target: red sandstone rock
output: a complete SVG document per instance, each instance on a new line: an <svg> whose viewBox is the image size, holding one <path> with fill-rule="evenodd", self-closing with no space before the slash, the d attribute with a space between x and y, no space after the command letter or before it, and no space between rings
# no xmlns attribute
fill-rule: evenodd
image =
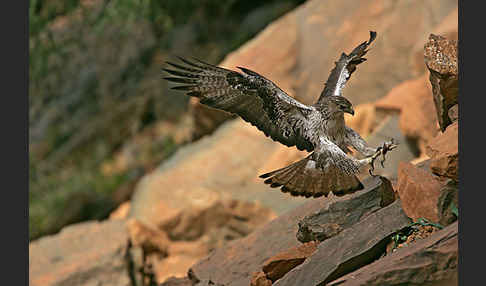
<svg viewBox="0 0 486 286"><path fill-rule="evenodd" d="M448 126L444 133L439 134L427 147L427 154L431 159L430 165L432 172L440 176L451 178L457 181L458 179L458 162L459 158L458 149L458 122L455 122Z"/></svg>
<svg viewBox="0 0 486 286"><path fill-rule="evenodd" d="M411 219L425 218L431 221L435 222L439 221L438 201L441 194L440 190L445 183L425 168L421 168L410 163L403 162L399 164L398 174L397 191L401 200L404 211Z"/></svg>
<svg viewBox="0 0 486 286"><path fill-rule="evenodd" d="M458 42L454 40L449 40L441 36L432 34L429 36L429 40L424 47L424 52L425 62L430 72L430 77L429 77L432 87L434 103L435 103L438 121L442 131L444 131L451 122L448 116L448 112L449 108L458 103L458 61L457 57L458 51Z"/></svg>
<svg viewBox="0 0 486 286"><path fill-rule="evenodd" d="M284 276L288 272L292 269L304 262L306 258L313 254L317 247L318 243L313 241L314 242L308 242L293 248L289 249L278 254L268 259L264 264L262 268L267 278L274 282Z"/></svg>

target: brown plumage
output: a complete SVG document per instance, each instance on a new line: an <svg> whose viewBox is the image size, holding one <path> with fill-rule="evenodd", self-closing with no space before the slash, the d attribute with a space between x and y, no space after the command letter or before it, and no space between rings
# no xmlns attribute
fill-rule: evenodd
<svg viewBox="0 0 486 286"><path fill-rule="evenodd" d="M331 73L317 102L310 106L303 104L291 97L271 81L255 72L243 67L238 67L242 73L215 66L196 59L191 61L183 58L179 58L185 65L168 62L174 69L162 69L173 76L164 79L185 85L173 87L173 89L186 91L188 95L199 98L201 103L213 108L236 114L259 129L267 136L287 146L295 146L300 150L305 150L312 153L303 159L283 168L261 175L265 183L274 188L280 187L281 191L297 196L313 197L326 196L331 192L337 195L347 194L363 188L363 186L356 176L362 166L372 164L377 156L397 146L391 143L384 144L382 148L371 148L354 130L344 125L344 112L354 114L352 104L341 94L345 84L358 65L366 60L363 56L368 52L367 48L376 37L376 32L370 32L370 39L360 44L348 55L342 53ZM347 154L349 145L367 158L359 160Z"/></svg>

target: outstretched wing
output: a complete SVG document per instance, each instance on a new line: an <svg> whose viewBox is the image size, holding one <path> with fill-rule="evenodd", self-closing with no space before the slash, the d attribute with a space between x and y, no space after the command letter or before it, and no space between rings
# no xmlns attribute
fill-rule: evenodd
<svg viewBox="0 0 486 286"><path fill-rule="evenodd" d="M329 77L326 82L323 90L318 101L318 103L326 96L332 95L337 96L342 95L342 90L353 72L356 70L356 66L365 61L367 59L362 57L368 52L367 48L376 37L376 32L370 30L370 38L367 42L363 42L358 46L348 55L343 52L331 72Z"/></svg>
<svg viewBox="0 0 486 286"><path fill-rule="evenodd" d="M188 95L199 98L201 103L213 108L236 114L262 131L267 136L287 146L295 146L300 150L312 151L314 147L312 143L304 137L307 115L312 112L314 108L303 104L288 95L268 79L252 71L242 67L238 67L244 74L209 64L196 59L192 61L180 57L178 58L187 65L181 65L169 62L166 63L177 69L162 69L175 77L165 77L166 80L187 85L173 87L173 89L187 91Z"/></svg>
<svg viewBox="0 0 486 286"><path fill-rule="evenodd" d="M362 184L356 176L359 171L360 162L344 153L339 147L329 140L323 138L320 145L315 151L305 158L290 165L280 169L261 175L260 178L267 178L264 182L274 188L281 187L281 191L296 196L314 197L327 196L331 191L336 195L342 195L352 193L363 188Z"/></svg>

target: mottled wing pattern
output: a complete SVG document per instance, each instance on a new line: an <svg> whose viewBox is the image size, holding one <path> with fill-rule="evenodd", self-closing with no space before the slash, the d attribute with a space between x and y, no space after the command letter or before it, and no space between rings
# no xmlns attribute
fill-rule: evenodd
<svg viewBox="0 0 486 286"><path fill-rule="evenodd" d="M264 182L274 188L281 187L281 191L296 196L315 197L319 197L323 195L327 197L331 191L336 195L342 195L352 193L364 187L355 175L360 171L354 159L343 152L339 147L329 140L322 138L321 145L315 151L305 158L281 169L264 174L259 177L267 179Z"/></svg>
<svg viewBox="0 0 486 286"><path fill-rule="evenodd" d="M319 103L323 97L331 95L337 96L342 95L342 91L346 83L350 77L352 73L356 70L356 66L367 60L363 56L368 52L367 48L376 37L376 32L370 30L370 39L366 42L364 42L359 45L348 55L343 52L332 70L318 101Z"/></svg>
<svg viewBox="0 0 486 286"><path fill-rule="evenodd" d="M212 65L196 59L191 61L180 57L178 58L186 65L181 65L169 62L166 63L177 69L162 69L173 76L164 78L169 81L186 84L181 86L176 86L172 89L186 91L188 95L199 98L201 103L213 108L236 114L262 131L267 136L287 146L295 146L300 150L312 151L314 147L310 141L304 138L304 123L308 114L314 109L299 102L285 93L272 82L257 73L242 67L238 67L245 74Z"/></svg>

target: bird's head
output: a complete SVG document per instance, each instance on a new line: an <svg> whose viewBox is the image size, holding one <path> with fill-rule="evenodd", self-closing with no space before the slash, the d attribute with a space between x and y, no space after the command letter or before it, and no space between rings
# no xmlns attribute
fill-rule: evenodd
<svg viewBox="0 0 486 286"><path fill-rule="evenodd" d="M344 97L342 96L330 96L328 105L332 112L333 111L339 113L348 113L352 115L354 115L354 110L351 102Z"/></svg>

